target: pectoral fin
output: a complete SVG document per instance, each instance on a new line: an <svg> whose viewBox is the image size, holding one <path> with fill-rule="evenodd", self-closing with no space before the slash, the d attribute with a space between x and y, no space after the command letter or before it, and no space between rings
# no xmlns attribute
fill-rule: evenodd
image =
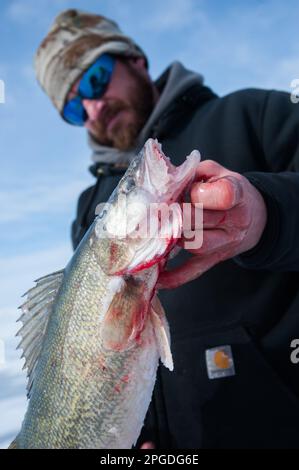
<svg viewBox="0 0 299 470"><path fill-rule="evenodd" d="M159 351L160 355L161 362L171 371L173 371L174 367L172 355L170 345L170 336L169 327L166 316L165 312L161 303L156 295L152 300L150 313L154 329Z"/></svg>
<svg viewBox="0 0 299 470"><path fill-rule="evenodd" d="M144 285L132 278L125 281L120 291L115 294L111 302L103 320L101 333L104 347L109 350L120 351L128 350L136 344L144 327L146 316L148 309L148 303L144 296Z"/></svg>

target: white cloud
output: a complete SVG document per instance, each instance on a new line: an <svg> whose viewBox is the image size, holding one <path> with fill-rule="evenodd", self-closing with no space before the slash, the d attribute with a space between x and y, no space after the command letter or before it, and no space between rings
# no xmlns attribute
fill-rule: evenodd
<svg viewBox="0 0 299 470"><path fill-rule="evenodd" d="M202 14L200 10L201 1L189 0L167 0L163 2L155 2L155 7L151 8L151 13L147 19L142 23L142 27L146 30L150 30L154 33L160 32L164 32L168 30L180 30L187 26L199 21Z"/></svg>
<svg viewBox="0 0 299 470"><path fill-rule="evenodd" d="M276 88L285 90L291 92L291 80L299 78L299 60L298 56L288 56L290 57L281 58L274 61L271 68L267 73L262 76L260 80L261 84L264 88Z"/></svg>
<svg viewBox="0 0 299 470"><path fill-rule="evenodd" d="M7 449L8 447L19 431L21 426L22 420L26 410L27 404L25 393L24 395L9 397L5 398L0 401L0 414L1 418L0 425L0 448Z"/></svg>
<svg viewBox="0 0 299 470"><path fill-rule="evenodd" d="M2 61L1 63L0 61L0 70L1 78L4 79L4 76L7 75L10 68L10 64L7 63Z"/></svg>
<svg viewBox="0 0 299 470"><path fill-rule="evenodd" d="M23 182L12 189L0 190L0 203L1 209L0 224L15 221L21 221L32 215L40 213L44 214L49 213L65 212L74 207L78 196L85 186L82 180L74 180L58 184L54 181L43 184L38 179L36 183L32 180L27 183L25 187Z"/></svg>
<svg viewBox="0 0 299 470"><path fill-rule="evenodd" d="M23 77L27 80L29 85L31 86L35 86L33 87L36 88L36 78L34 70L33 64L27 64L21 67L21 73Z"/></svg>
<svg viewBox="0 0 299 470"><path fill-rule="evenodd" d="M17 23L25 25L32 21L35 21L35 26L39 23L44 23L46 17L48 16L43 14L51 9L59 8L63 9L69 4L69 0L39 0L38 2L35 0L12 0L10 4L6 11L6 16L11 20Z"/></svg>
<svg viewBox="0 0 299 470"><path fill-rule="evenodd" d="M245 87L270 87L287 89L297 67L296 62L297 52L294 48L294 41L290 41L285 32L287 27L291 28L289 34L290 38L294 29L294 21L289 18L284 5L276 2L269 6L269 1L258 4L245 4L226 8L222 6L220 10L214 14L202 3L201 8L195 8L190 14L188 34L180 34L180 40L175 45L174 55L188 66L203 73L207 78L207 84L215 87L216 92L223 93ZM295 7L299 14L299 6ZM296 14L294 8L292 14ZM284 44L286 37L288 42Z"/></svg>
<svg viewBox="0 0 299 470"><path fill-rule="evenodd" d="M2 308L16 308L20 303L21 295L33 285L33 280L39 277L64 268L72 255L71 247L69 243L65 243L58 246L50 246L46 249L16 256L6 256L2 255L0 259L0 282L2 294L1 295L1 302Z"/></svg>
<svg viewBox="0 0 299 470"><path fill-rule="evenodd" d="M12 1L14 2L10 2L10 4L7 10L7 15L12 19L18 22L23 22L27 23L28 21L29 20L36 16L36 6L35 8L32 2L16 1Z"/></svg>

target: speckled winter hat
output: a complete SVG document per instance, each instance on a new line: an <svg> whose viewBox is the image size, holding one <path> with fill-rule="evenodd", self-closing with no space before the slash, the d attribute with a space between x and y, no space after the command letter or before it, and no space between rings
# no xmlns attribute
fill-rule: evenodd
<svg viewBox="0 0 299 470"><path fill-rule="evenodd" d="M148 67L147 57L139 46L130 38L122 33L118 26L114 21L99 15L87 13L76 9L70 9L61 13L55 20L47 35L39 47L35 57L35 69L37 78L40 84L60 113L62 112L66 97L72 86L87 68L101 55L107 52L130 57L144 57Z"/></svg>

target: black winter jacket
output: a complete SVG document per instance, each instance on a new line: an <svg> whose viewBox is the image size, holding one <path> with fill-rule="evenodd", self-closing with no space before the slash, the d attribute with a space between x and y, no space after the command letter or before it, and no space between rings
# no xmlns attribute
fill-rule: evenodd
<svg viewBox="0 0 299 470"><path fill-rule="evenodd" d="M238 257L218 264L198 279L174 290L161 292L160 297L169 321L175 370L170 372L160 365L152 400L138 444L148 439L153 440L158 448L299 448L299 365L291 362L291 341L299 335L299 105L293 104L286 92L247 89L218 98L207 86L197 86L189 90L177 100L153 128L151 136L159 138L165 152L175 164L180 164L193 149L198 149L204 159L213 159L229 169L243 174L260 190L265 199L268 211L268 222L261 240L254 249ZM119 171L107 165L98 165L91 169L97 177L96 185L86 190L79 199L77 218L72 227L73 244L75 248L93 220L95 207L100 202L106 201L122 175ZM207 373L206 350L227 345L231 347L236 375L210 380ZM174 262L181 263L184 252Z"/></svg>

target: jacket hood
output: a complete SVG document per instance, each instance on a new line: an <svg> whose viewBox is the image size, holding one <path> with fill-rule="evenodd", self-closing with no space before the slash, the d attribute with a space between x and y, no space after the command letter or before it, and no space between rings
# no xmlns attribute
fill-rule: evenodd
<svg viewBox="0 0 299 470"><path fill-rule="evenodd" d="M92 160L94 164L90 169L94 175L94 168L97 164L120 165L128 165L135 154L141 149L145 142L151 135L153 129L177 99L181 96L189 89L195 86L203 86L203 79L202 75L192 71L187 70L180 62L173 62L162 74L158 79L154 82L159 92L160 96L156 105L139 135L135 147L129 151L123 151L110 147L104 146L95 141L92 135L88 132L88 143L92 150Z"/></svg>

